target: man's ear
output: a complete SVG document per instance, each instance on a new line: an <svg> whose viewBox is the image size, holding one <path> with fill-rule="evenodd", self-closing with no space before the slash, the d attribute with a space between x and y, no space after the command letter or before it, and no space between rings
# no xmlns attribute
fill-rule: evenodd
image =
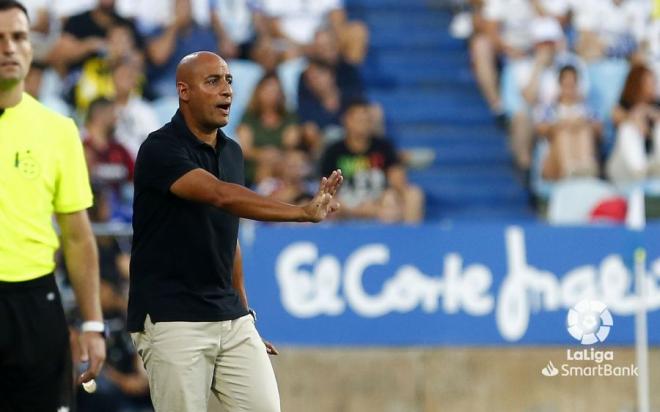
<svg viewBox="0 0 660 412"><path fill-rule="evenodd" d="M177 82L176 85L179 98L184 101L188 101L189 99L189 89L188 85L184 82Z"/></svg>

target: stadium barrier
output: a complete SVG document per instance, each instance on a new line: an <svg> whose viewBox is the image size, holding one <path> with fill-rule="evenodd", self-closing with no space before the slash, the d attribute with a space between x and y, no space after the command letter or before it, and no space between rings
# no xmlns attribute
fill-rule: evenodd
<svg viewBox="0 0 660 412"><path fill-rule="evenodd" d="M562 345L577 343L566 328L568 310L584 298L604 302L614 323L607 337L608 344L629 345L634 342L634 315L638 300L634 292L633 257L635 249L644 246L647 251L647 306L650 326L660 321L660 224L651 224L641 233L618 227L552 227L542 224L510 225L495 223L466 223L454 225L388 226L310 226L305 227L245 225L241 238L249 300L259 314L261 332L276 342L298 345ZM660 344L660 330L650 327L649 340L652 345Z"/></svg>

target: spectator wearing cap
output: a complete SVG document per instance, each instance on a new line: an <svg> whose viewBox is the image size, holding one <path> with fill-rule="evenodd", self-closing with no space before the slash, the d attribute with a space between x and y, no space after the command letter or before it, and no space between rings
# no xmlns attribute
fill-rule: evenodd
<svg viewBox="0 0 660 412"><path fill-rule="evenodd" d="M470 54L477 82L493 114L501 125L505 124L506 118L514 115L507 108L504 99L505 90L501 92L499 88L498 70L499 66L503 65L502 79L506 80L506 74L509 67L513 62L525 58L533 53L533 43L531 34L532 22L536 17L547 16L563 20L568 13L568 2L564 0L473 0L474 16L474 26L475 30L470 41Z"/></svg>
<svg viewBox="0 0 660 412"><path fill-rule="evenodd" d="M532 58L520 59L511 65L508 78L504 87L504 100L507 111L512 114L511 132L511 144L516 164L520 170L527 171L531 165L532 151L534 140L532 110L539 105L549 105L556 101L559 94L559 72L562 67L569 64L577 68L580 80L580 93L584 96L588 93L589 81L584 63L576 56L565 51L565 42L562 29L558 21L551 17L540 17L531 22L531 29L530 34L534 47L534 53Z"/></svg>

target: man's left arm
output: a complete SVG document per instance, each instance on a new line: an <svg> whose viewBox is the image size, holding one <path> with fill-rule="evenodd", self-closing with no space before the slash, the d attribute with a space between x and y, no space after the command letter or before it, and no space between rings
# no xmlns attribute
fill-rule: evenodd
<svg viewBox="0 0 660 412"><path fill-rule="evenodd" d="M241 301L245 308L249 309L247 297L244 284L244 278L241 249L240 244L237 240L232 275L232 285L234 289L238 294ZM265 343L267 353L271 355L276 355L279 353L275 347L269 342L264 340L264 345Z"/></svg>
<svg viewBox="0 0 660 412"><path fill-rule="evenodd" d="M90 321L103 322L100 300L100 281L97 246L86 210L69 213L57 213L56 217L62 234L62 246L70 280L75 293L77 302L83 321ZM88 368L78 379L79 383L86 382L96 377L100 372L106 356L105 340L101 333L92 331L83 331L80 338L81 360L88 363Z"/></svg>
<svg viewBox="0 0 660 412"><path fill-rule="evenodd" d="M237 241L234 260L232 276L232 285L234 289L238 294L242 304L247 309L249 309L249 306L245 289L244 283L244 279L242 263L242 255L240 245L241 244Z"/></svg>

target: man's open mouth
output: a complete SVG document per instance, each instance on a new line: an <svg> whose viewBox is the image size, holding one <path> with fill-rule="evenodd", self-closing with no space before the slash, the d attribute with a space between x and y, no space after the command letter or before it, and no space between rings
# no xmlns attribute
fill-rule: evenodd
<svg viewBox="0 0 660 412"><path fill-rule="evenodd" d="M217 108L228 112L230 108L231 104L229 103L224 103L220 104L217 104L216 107Z"/></svg>

